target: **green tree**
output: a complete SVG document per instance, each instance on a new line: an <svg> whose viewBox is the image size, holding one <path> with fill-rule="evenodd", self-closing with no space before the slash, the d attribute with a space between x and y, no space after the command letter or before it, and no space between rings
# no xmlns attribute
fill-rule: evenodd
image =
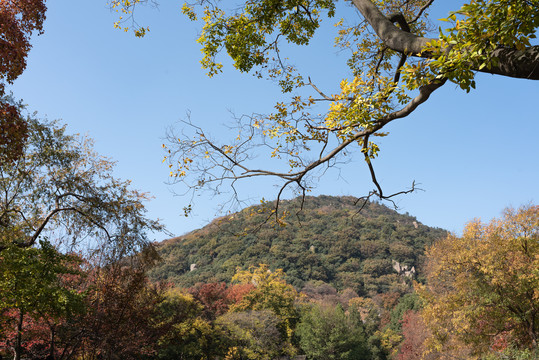
<svg viewBox="0 0 539 360"><path fill-rule="evenodd" d="M93 257L97 262L115 259L135 253L149 244L147 232L164 230L158 222L148 219L145 215L146 210L143 203L147 198L146 194L130 189L128 181L120 181L112 176L113 162L96 154L92 149L92 140L66 134L65 128L53 122L41 121L28 115L28 138L25 142L23 152L19 158L0 167L0 191L3 195L0 200L0 252L11 245L28 248L36 244L43 235L48 234L54 245L68 251L76 250Z"/></svg>
<svg viewBox="0 0 539 360"><path fill-rule="evenodd" d="M341 6L336 0L260 0L231 5L211 0L185 2L182 12L192 20L201 22L202 31L198 41L202 47L202 65L211 77L223 71L221 53L227 53L237 70L276 81L284 93L291 93L289 101L278 101L272 114L247 116L238 119L238 137L226 143L217 143L202 129L188 121L181 136L170 135L168 158L173 178L193 191L209 189L219 193L227 181L233 188L241 180L264 176L276 177L283 182L277 199L289 185L304 194L309 189L308 174L334 164L338 160L354 152L363 155L375 188L366 196L388 200L396 195L413 191L415 186L393 194L386 194L377 180L373 162L380 150L377 137L387 136L386 125L411 114L437 90L451 81L467 91L476 86L474 76L477 71L515 78L539 80L539 46L532 45L539 22L539 3L535 0L473 0L448 15L448 28L432 32L427 11L435 0L353 0ZM340 29L335 46L349 51L349 78L334 82L340 85L340 92L330 93L321 88L285 55L288 45L307 46L321 27L322 21L334 18L338 10L359 13L357 21L334 19ZM268 158L279 158L288 169L253 167L252 156L260 153L261 144L268 149ZM132 18L134 7L147 0L114 0L111 5L127 19ZM146 28L134 26L136 36L145 36ZM129 23L116 23L117 27L127 27ZM278 220L284 214L273 211Z"/></svg>
<svg viewBox="0 0 539 360"><path fill-rule="evenodd" d="M462 237L451 236L434 244L427 252L427 285L420 288L420 294L427 301L422 315L433 336L430 340L431 346L440 351L445 348L458 347L468 347L477 355L488 353L490 349L504 343L523 349L528 348L537 349L539 332L539 206L529 206L516 210L506 210L502 219L493 220L487 225L475 220L466 226Z"/></svg>
<svg viewBox="0 0 539 360"><path fill-rule="evenodd" d="M299 343L301 348L306 354L308 359L332 359L351 360L372 359L371 355L369 351L365 333L359 312L355 311L352 307L346 314L341 305L333 306L326 304L312 304L303 311L300 322L297 327L296 333L299 338Z"/></svg>
<svg viewBox="0 0 539 360"><path fill-rule="evenodd" d="M402 322L404 314L410 310L417 311L421 310L421 301L418 295L414 293L409 293L411 294L406 294L401 298L396 306L391 310L390 315L390 321L389 325L394 331L402 332Z"/></svg>
<svg viewBox="0 0 539 360"><path fill-rule="evenodd" d="M35 319L43 318L52 320L51 332L50 355L54 356L54 322L60 319L70 317L84 310L84 295L66 281L62 281L63 276L82 274L78 268L81 259L74 256L59 254L48 241L40 241L39 247L21 248L11 244L0 253L0 316L9 309L15 309L18 313L15 325L16 329L13 349L14 353L14 359L20 359L23 351L23 323L25 316Z"/></svg>
<svg viewBox="0 0 539 360"><path fill-rule="evenodd" d="M281 321L271 310L261 310L257 311L230 312L218 317L215 323L223 329L224 335L230 343L228 349L226 359L231 359L270 360L278 358L291 345L284 341L279 330L279 325Z"/></svg>
<svg viewBox="0 0 539 360"><path fill-rule="evenodd" d="M203 318L203 306L195 301L191 294L186 294L175 288L170 288L165 293L163 298L156 308L156 313L152 320L156 329L159 333L157 359L177 359L188 360L213 359L217 356L221 356L225 353L226 345L226 338L219 328L214 327L210 322Z"/></svg>

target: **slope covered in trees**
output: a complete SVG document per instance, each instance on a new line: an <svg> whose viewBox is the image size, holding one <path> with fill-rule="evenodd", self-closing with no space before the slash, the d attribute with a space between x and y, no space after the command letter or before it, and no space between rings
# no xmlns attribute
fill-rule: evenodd
<svg viewBox="0 0 539 360"><path fill-rule="evenodd" d="M308 281L323 281L340 289L351 288L361 295L399 290L410 278L403 273L410 269L420 270L422 255L426 246L448 234L444 230L431 228L421 224L412 216L400 214L382 205L370 202L359 214L353 198L321 196L307 198L302 212L288 214L285 226L262 225L274 205L270 203L245 209L238 213L217 219L207 226L186 235L165 241L159 245L158 249L164 261L151 271L153 279L171 281L182 287L189 287L201 282L229 282L238 267L246 268L251 265L268 264L272 270L282 269L287 276L286 281L300 290ZM290 208L295 208L300 200L292 200L282 204L285 212ZM259 227L258 231L245 233L245 229L255 229ZM400 264L400 274L395 270L396 262ZM416 272L411 277L421 275ZM196 268L192 270L192 263Z"/></svg>

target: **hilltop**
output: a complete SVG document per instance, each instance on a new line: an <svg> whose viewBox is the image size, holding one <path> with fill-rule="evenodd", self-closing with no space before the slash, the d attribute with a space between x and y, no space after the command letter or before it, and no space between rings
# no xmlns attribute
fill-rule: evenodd
<svg viewBox="0 0 539 360"><path fill-rule="evenodd" d="M350 288L362 295L372 295L383 292L403 290L412 278L421 280L421 266L424 249L434 241L447 235L446 230L424 226L413 216L399 213L375 202L370 202L359 213L353 197L306 197L303 210L295 216L299 203L299 199L281 202L280 207L292 213L286 220L286 226L280 226L273 223L264 225L256 232L241 235L246 228L255 228L261 225L267 217L267 205L254 206L228 216L216 219L206 226L183 236L170 239L158 244L158 249L163 261L150 272L152 279L170 281L181 287L189 287L201 282L229 282L238 267L244 268L262 263L268 264L271 269L281 268L287 275L287 281L297 288L301 288L309 281L329 283L338 289Z"/></svg>

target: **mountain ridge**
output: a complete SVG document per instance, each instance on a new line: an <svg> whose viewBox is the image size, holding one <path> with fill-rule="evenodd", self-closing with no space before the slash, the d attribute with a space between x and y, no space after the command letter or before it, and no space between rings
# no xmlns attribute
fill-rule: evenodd
<svg viewBox="0 0 539 360"><path fill-rule="evenodd" d="M425 247L437 239L448 235L447 231L422 225L415 217L397 212L375 202L369 202L359 213L353 197L338 197L322 195L317 197L306 197L301 210L295 219L286 218L287 226L280 226L272 222L264 223L273 207L273 203L252 206L230 215L214 219L210 224L181 236L166 240L156 245L163 261L150 272L152 279L172 282L181 287L189 287L202 282L229 282L238 267L245 269L251 265L268 264L272 270L280 268L287 274L287 281L297 288L301 288L308 282L325 282L339 289L351 288L361 295L373 294L389 291L402 291L409 286L412 277L421 280L421 269L422 255ZM300 207L300 198L279 203L281 209L291 214ZM245 228L258 228L257 232L245 234Z"/></svg>

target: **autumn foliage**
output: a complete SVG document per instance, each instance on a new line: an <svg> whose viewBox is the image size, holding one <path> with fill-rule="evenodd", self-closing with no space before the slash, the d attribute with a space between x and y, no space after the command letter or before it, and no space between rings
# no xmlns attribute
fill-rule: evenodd
<svg viewBox="0 0 539 360"><path fill-rule="evenodd" d="M4 99L6 84L12 83L26 69L26 59L31 47L30 38L34 32L42 33L46 8L44 0L2 0L0 4L0 130L0 166L6 161L12 161L21 155L23 144L27 136L27 128L18 108Z"/></svg>
<svg viewBox="0 0 539 360"><path fill-rule="evenodd" d="M415 311L407 311L404 315L402 321L402 327L404 339L400 346L400 350L397 359L400 360L428 360L432 358L427 356L423 357L426 350L425 342L429 334L429 333L423 320L420 313Z"/></svg>
<svg viewBox="0 0 539 360"><path fill-rule="evenodd" d="M235 304L239 303L243 298L245 294L249 293L255 286L251 284L236 284L229 286L226 283L222 282L220 283L210 283L204 284L200 283L193 287L189 288L189 293L193 295L194 299L201 303L204 308L204 316L210 320L214 320L215 318L228 312L229 308Z"/></svg>
<svg viewBox="0 0 539 360"><path fill-rule="evenodd" d="M0 102L0 127L2 130L0 133L0 166L7 162L14 161L22 155L24 142L28 136L28 127L26 122L22 119L17 106L4 102Z"/></svg>
<svg viewBox="0 0 539 360"><path fill-rule="evenodd" d="M484 224L477 220L469 223L464 230L462 237L451 236L437 243L427 250L428 263L427 270L427 285L419 288L420 292L427 302L423 314L426 324L433 335L429 340L430 347L436 351L469 348L472 353L479 356L493 350L502 351L509 345L521 349L537 349L539 332L539 206L527 206L517 210L509 209L504 212L503 217Z"/></svg>
<svg viewBox="0 0 539 360"><path fill-rule="evenodd" d="M46 8L44 0L5 0L0 3L0 36L2 40L0 43L0 79L4 82L10 83L18 77L24 70L26 66L26 58L31 47L30 42L30 38L34 32L42 32Z"/></svg>

